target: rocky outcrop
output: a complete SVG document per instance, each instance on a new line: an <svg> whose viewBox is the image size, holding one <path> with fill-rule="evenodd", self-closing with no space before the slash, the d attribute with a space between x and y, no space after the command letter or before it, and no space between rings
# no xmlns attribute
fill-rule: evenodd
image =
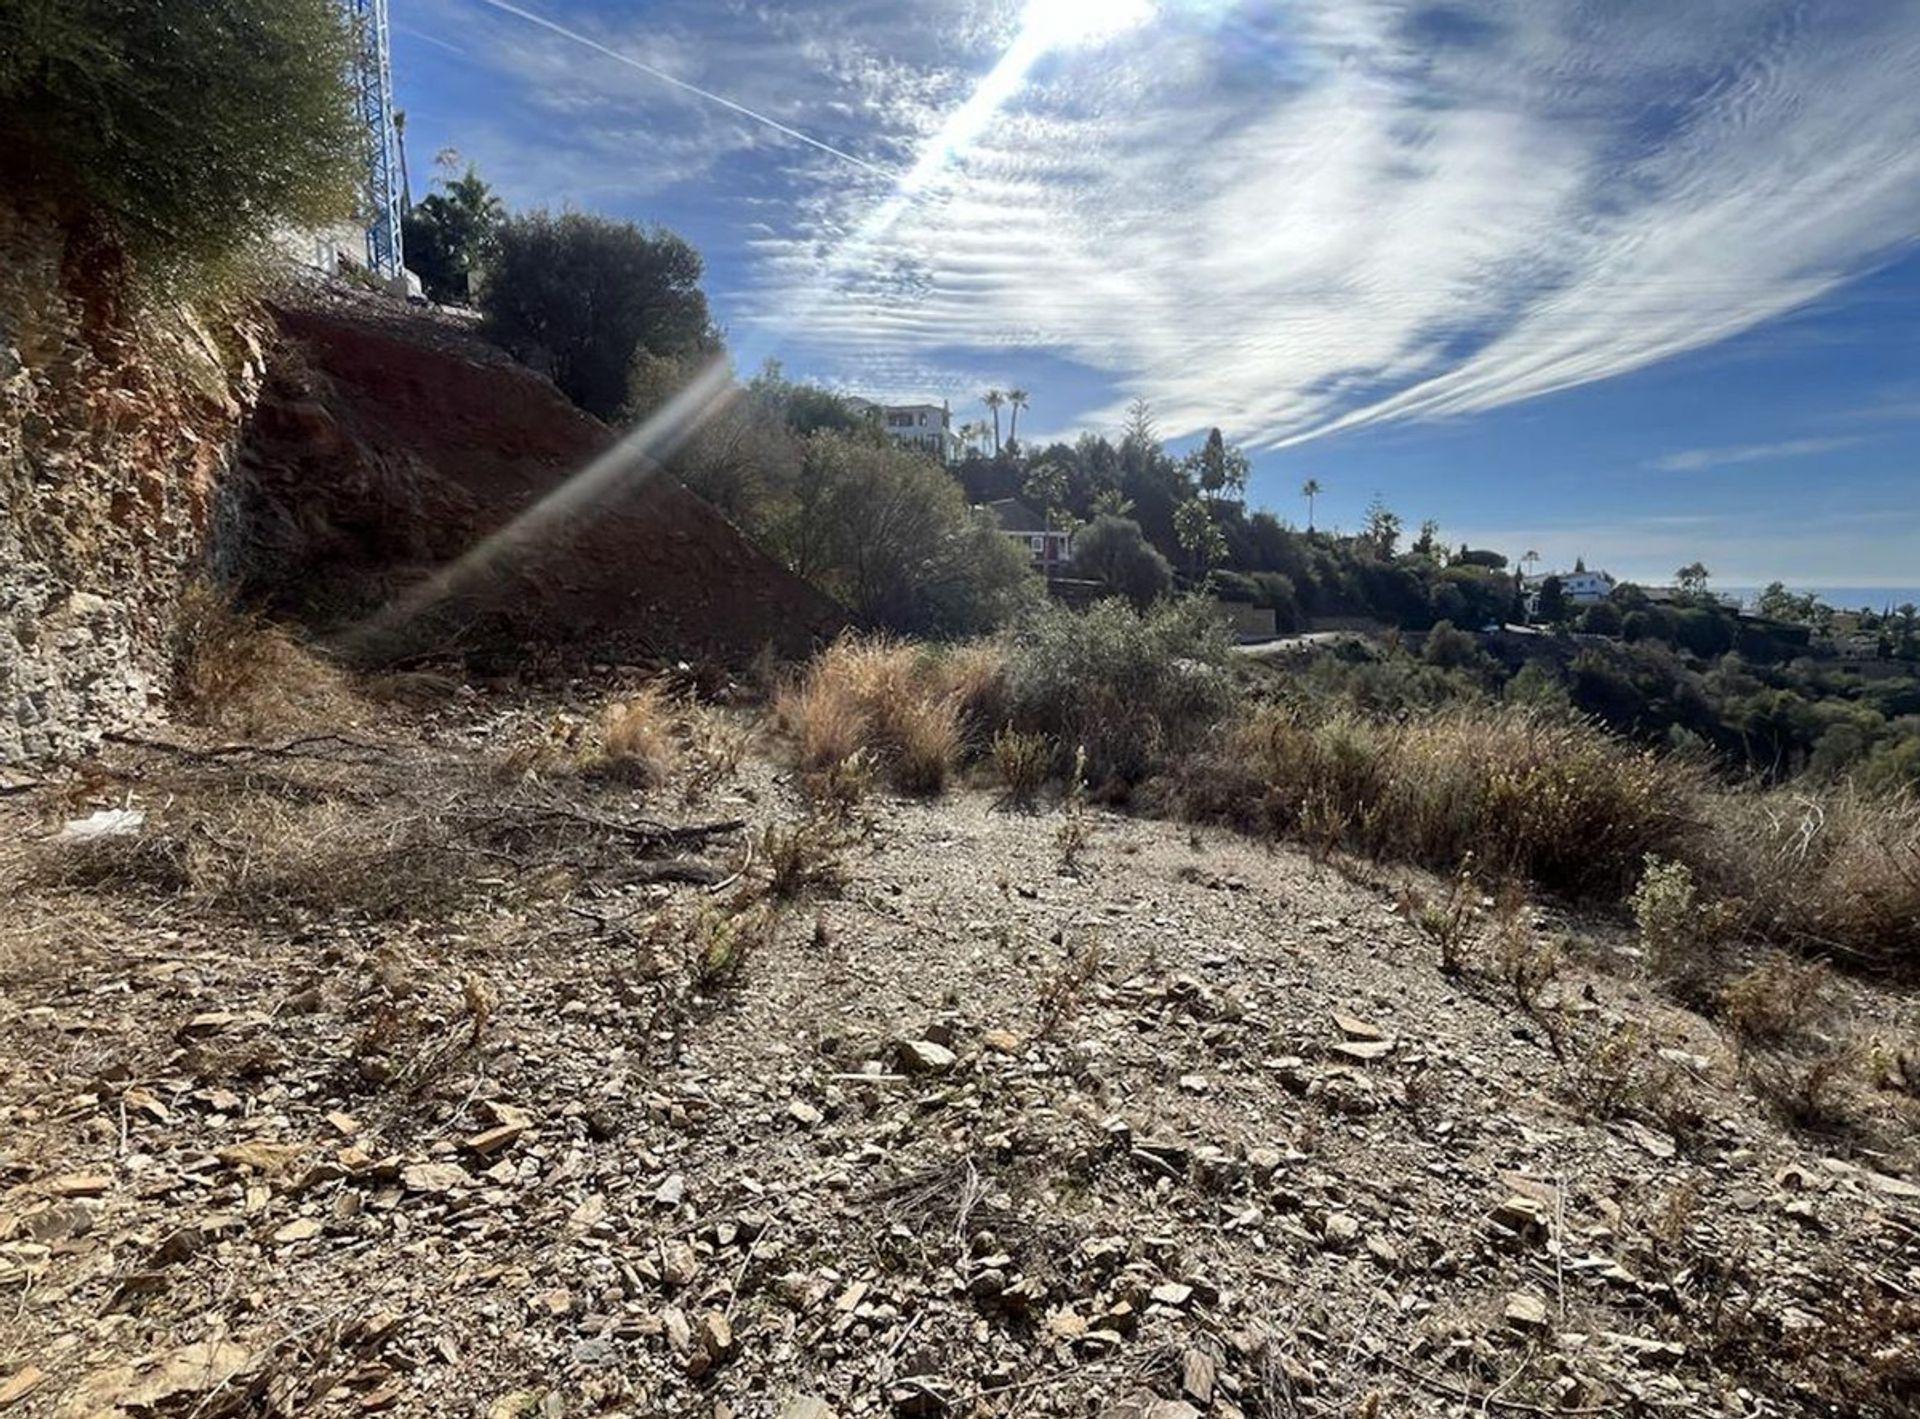
<svg viewBox="0 0 1920 1419"><path fill-rule="evenodd" d="M205 559L214 494L260 375L259 348L248 330L230 322L218 340L185 309L121 308L103 275L53 223L0 202L0 765L86 753L104 731L127 727L150 713L165 690L173 609L182 583Z"/></svg>

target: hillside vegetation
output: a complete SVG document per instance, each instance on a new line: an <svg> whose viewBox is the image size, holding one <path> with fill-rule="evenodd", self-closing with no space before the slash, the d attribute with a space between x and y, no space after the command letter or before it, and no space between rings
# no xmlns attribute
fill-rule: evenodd
<svg viewBox="0 0 1920 1419"><path fill-rule="evenodd" d="M1344 852L1467 875L1491 892L1509 880L1581 900L1624 905L1635 886L1664 862L1681 865L1700 892L1696 926L1702 948L1745 935L1884 970L1920 967L1920 804L1902 788L1879 792L1844 784L1826 790L1730 785L1688 758L1636 746L1561 708L1463 701L1414 713L1303 690L1291 673L1238 668L1202 604L1171 602L1141 615L1110 601L1085 614L1055 608L1030 614L990 647L972 648L971 695L990 698L1003 717L987 726L1033 737L1050 775L1115 802L1132 799L1185 816L1299 841L1322 853ZM831 740L841 761L863 754L884 761L892 746L862 738L840 700L834 668L847 656L901 666L888 700L900 715L917 699L927 714L968 712L943 681L915 677L903 668L938 652L900 645L830 652L804 680L795 703L845 728ZM952 767L994 758L991 738L950 735ZM806 761L811 772L832 768L834 756L815 750ZM796 712L796 731L806 736L812 720Z"/></svg>

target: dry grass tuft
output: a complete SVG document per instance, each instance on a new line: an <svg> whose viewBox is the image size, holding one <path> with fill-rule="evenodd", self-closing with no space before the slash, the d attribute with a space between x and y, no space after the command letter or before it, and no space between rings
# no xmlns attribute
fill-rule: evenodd
<svg viewBox="0 0 1920 1419"><path fill-rule="evenodd" d="M845 637L818 656L798 683L786 687L776 699L775 719L795 741L800 768L810 775L828 775L864 754L878 764L900 791L933 796L943 791L960 760L964 742L963 709L987 703L991 678L984 657L976 653L939 655L891 639Z"/></svg>
<svg viewBox="0 0 1920 1419"><path fill-rule="evenodd" d="M1910 795L1875 796L1847 787L1807 791L1795 788L1717 796L1698 833L1689 836L1688 851L1704 885L1743 904L1745 922L1755 933L1856 964L1907 972L1920 968L1920 799Z"/></svg>
<svg viewBox="0 0 1920 1419"><path fill-rule="evenodd" d="M365 707L351 689L345 675L284 628L237 607L206 582L194 582L183 591L176 614L174 699L183 719L252 738L318 728L336 732L364 717Z"/></svg>
<svg viewBox="0 0 1920 1419"><path fill-rule="evenodd" d="M468 863L450 851L440 827L407 805L368 805L345 795L276 794L225 786L174 795L135 832L75 841L53 839L34 845L25 875L30 886L186 897L203 907L256 919L348 912L383 918L427 915L451 908L465 892L469 879Z"/></svg>
<svg viewBox="0 0 1920 1419"><path fill-rule="evenodd" d="M637 787L652 788L665 784L673 772L678 758L675 745L676 717L665 690L657 682L624 699L612 702L603 709L600 717L598 752L583 765L587 770Z"/></svg>

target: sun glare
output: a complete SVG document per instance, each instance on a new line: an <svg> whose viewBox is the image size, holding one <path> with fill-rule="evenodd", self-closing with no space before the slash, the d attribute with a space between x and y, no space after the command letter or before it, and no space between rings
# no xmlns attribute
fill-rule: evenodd
<svg viewBox="0 0 1920 1419"><path fill-rule="evenodd" d="M1152 18L1155 8L1153 0L1029 0L1023 15L1021 29L1044 49L1070 48L1100 42L1145 23Z"/></svg>

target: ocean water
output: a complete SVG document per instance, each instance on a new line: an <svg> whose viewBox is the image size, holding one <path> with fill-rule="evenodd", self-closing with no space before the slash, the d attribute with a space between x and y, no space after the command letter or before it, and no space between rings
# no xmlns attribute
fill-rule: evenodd
<svg viewBox="0 0 1920 1419"><path fill-rule="evenodd" d="M1806 585L1789 583L1787 588L1797 594L1813 592L1829 605L1842 610L1870 609L1877 612L1908 603L1920 606L1920 585L1884 587L1861 587ZM1712 591L1741 596L1744 603L1751 604L1763 588L1746 586L1721 586L1713 583Z"/></svg>

